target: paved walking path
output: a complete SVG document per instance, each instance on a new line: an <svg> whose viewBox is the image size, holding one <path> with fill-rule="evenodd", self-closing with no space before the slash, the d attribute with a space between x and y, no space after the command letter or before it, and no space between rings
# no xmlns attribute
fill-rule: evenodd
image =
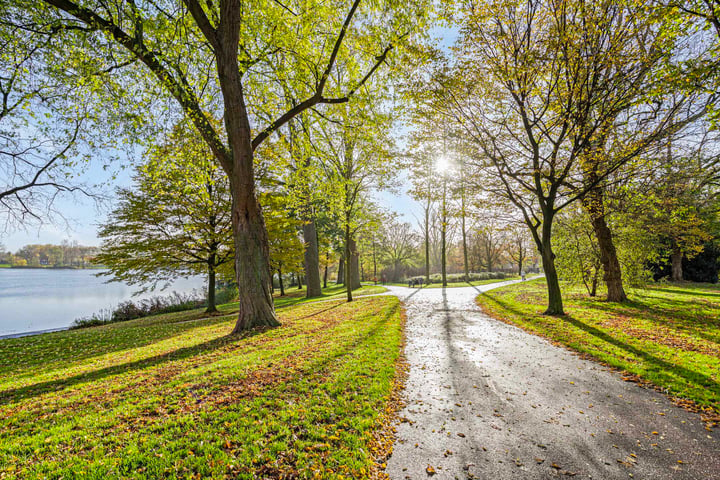
<svg viewBox="0 0 720 480"><path fill-rule="evenodd" d="M408 317L406 356L411 367L406 390L407 407L399 414L403 420L398 427L396 443L386 471L392 479L545 479L549 478L640 479L720 479L720 443L717 431L707 431L698 416L674 406L661 394L621 380L619 375L523 331L490 318L480 312L473 300L479 293L511 282L476 287L429 289L389 288L406 304Z"/></svg>

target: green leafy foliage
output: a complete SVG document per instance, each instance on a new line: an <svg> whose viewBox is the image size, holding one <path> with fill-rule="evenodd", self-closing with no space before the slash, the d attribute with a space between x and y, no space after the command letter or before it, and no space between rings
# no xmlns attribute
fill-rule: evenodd
<svg viewBox="0 0 720 480"><path fill-rule="evenodd" d="M160 282L167 282L179 276L213 273L223 265L231 263L234 253L230 212L230 194L227 179L217 165L209 149L188 124L181 124L176 127L165 142L150 149L147 163L139 167L135 176L135 187L118 190L119 203L97 234L103 241L101 254L95 260L109 268L107 275L114 280L136 285L149 285L152 289Z"/></svg>

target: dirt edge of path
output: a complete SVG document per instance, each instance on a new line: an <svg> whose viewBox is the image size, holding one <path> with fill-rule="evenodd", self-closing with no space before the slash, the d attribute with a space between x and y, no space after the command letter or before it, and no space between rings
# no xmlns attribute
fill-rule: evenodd
<svg viewBox="0 0 720 480"><path fill-rule="evenodd" d="M400 421L399 413L406 405L404 394L410 367L405 354L407 335L406 327L407 319L406 307L401 302L401 322L402 334L399 355L395 363L395 372L392 388L384 411L380 412L370 445L370 452L373 456L375 461L369 476L372 480L389 480L389 476L385 471L387 460L392 454L397 432L397 426Z"/></svg>

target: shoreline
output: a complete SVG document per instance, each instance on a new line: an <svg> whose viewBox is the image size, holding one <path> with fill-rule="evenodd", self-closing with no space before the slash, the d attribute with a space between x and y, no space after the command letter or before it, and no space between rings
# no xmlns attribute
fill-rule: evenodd
<svg viewBox="0 0 720 480"><path fill-rule="evenodd" d="M37 335L62 331L68 330L71 327L63 327L59 328L49 329L43 330L39 330L27 332L16 333L4 334L0 335L0 340L18 338Z"/></svg>
<svg viewBox="0 0 720 480"><path fill-rule="evenodd" d="M101 266L83 267L71 266L8 266L3 268L11 269L34 270L102 270L106 268L106 267Z"/></svg>

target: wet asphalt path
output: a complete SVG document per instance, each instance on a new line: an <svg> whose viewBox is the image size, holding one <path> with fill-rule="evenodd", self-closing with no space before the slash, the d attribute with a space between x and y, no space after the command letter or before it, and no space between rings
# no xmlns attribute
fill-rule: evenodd
<svg viewBox="0 0 720 480"><path fill-rule="evenodd" d="M402 420L397 429L397 440L386 470L391 479L545 479L549 478L638 479L720 479L720 444L717 431L707 431L698 416L674 406L661 394L621 380L620 376L593 362L582 360L568 351L482 314L473 302L479 291L499 287L502 283L473 288L427 289L389 288L405 303L407 310L407 339L406 354L410 369L405 395L408 406L399 414Z"/></svg>

